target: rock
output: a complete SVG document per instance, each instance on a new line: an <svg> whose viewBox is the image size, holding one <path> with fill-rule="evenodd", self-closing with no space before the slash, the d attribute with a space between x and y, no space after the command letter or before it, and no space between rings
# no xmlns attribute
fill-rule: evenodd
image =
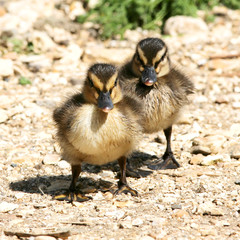
<svg viewBox="0 0 240 240"><path fill-rule="evenodd" d="M109 48L109 49L98 47L91 47L87 48L83 56L83 61L86 62L90 63L97 62L103 62L117 64L121 64L134 53L132 49L121 49Z"/></svg>
<svg viewBox="0 0 240 240"><path fill-rule="evenodd" d="M207 155L211 154L211 151L209 147L201 146L193 146L191 149L191 153L194 154L198 154Z"/></svg>
<svg viewBox="0 0 240 240"><path fill-rule="evenodd" d="M190 217L189 213L185 210L181 209L175 209L173 212L172 217L179 218L186 218Z"/></svg>
<svg viewBox="0 0 240 240"><path fill-rule="evenodd" d="M4 77L13 75L14 71L13 67L13 63L12 60L8 59L4 59L0 58L0 76L3 76Z"/></svg>
<svg viewBox="0 0 240 240"><path fill-rule="evenodd" d="M185 113L181 115L177 122L177 123L182 124L191 124L193 122L193 118L192 114L188 113Z"/></svg>
<svg viewBox="0 0 240 240"><path fill-rule="evenodd" d="M56 240L56 238L55 237L47 236L38 236L33 239L35 240Z"/></svg>
<svg viewBox="0 0 240 240"><path fill-rule="evenodd" d="M45 52L51 50L51 51L56 48L56 46L54 42L49 36L46 32L40 31L36 31L36 30L32 32L32 33L29 37L28 41L32 42L34 47L34 52L39 53Z"/></svg>
<svg viewBox="0 0 240 240"><path fill-rule="evenodd" d="M239 65L238 66L238 61L237 61L234 59L214 59L208 62L208 66L210 70L215 70L220 69L224 71L228 71L230 70L237 69Z"/></svg>
<svg viewBox="0 0 240 240"><path fill-rule="evenodd" d="M206 23L201 19L200 18L196 18L185 16L172 16L174 17L170 17L166 22L164 28L164 33L168 35L175 36L185 34L194 34L199 33L203 34L208 32L208 27Z"/></svg>
<svg viewBox="0 0 240 240"><path fill-rule="evenodd" d="M224 158L223 155L210 155L205 157L204 157L201 163L200 164L204 166L207 166L217 164L219 162L223 162Z"/></svg>
<svg viewBox="0 0 240 240"><path fill-rule="evenodd" d="M47 165L51 164L49 165L54 165L58 164L58 163L60 160L60 156L57 154L48 154L44 157L43 162L43 164Z"/></svg>
<svg viewBox="0 0 240 240"><path fill-rule="evenodd" d="M57 163L58 167L60 167L62 169L66 169L70 168L70 164L66 161L64 160L62 160Z"/></svg>
<svg viewBox="0 0 240 240"><path fill-rule="evenodd" d="M202 162L204 157L202 154L196 154L198 155L194 155L191 159L189 163L193 165L201 165Z"/></svg>
<svg viewBox="0 0 240 240"><path fill-rule="evenodd" d="M178 209L182 209L182 206L179 204L171 204L172 211L173 210Z"/></svg>
<svg viewBox="0 0 240 240"><path fill-rule="evenodd" d="M231 125L230 129L230 133L233 137L234 136L238 137L240 134L240 123L235 123Z"/></svg>
<svg viewBox="0 0 240 240"><path fill-rule="evenodd" d="M233 108L236 109L240 109L240 102L233 102L232 105Z"/></svg>
<svg viewBox="0 0 240 240"><path fill-rule="evenodd" d="M69 11L68 15L70 19L75 20L77 16L82 15L86 13L86 11L83 6L83 3L79 1L75 1L71 2L69 9Z"/></svg>
<svg viewBox="0 0 240 240"><path fill-rule="evenodd" d="M7 213L7 212L15 210L17 208L18 208L19 205L18 204L10 203L4 201L0 203L0 212L3 213Z"/></svg>
<svg viewBox="0 0 240 240"><path fill-rule="evenodd" d="M19 58L23 63L27 63L30 70L34 72L40 71L43 70L47 70L51 68L52 64L52 60L44 55L23 55Z"/></svg>
<svg viewBox="0 0 240 240"><path fill-rule="evenodd" d="M198 206L198 208L197 213L203 215L219 216L223 216L224 214L223 210L219 207L217 207L214 203L210 202L205 202L207 203L203 203Z"/></svg>
<svg viewBox="0 0 240 240"><path fill-rule="evenodd" d="M141 218L137 218L133 220L132 223L133 226L137 226L137 227L143 224L143 220Z"/></svg>
<svg viewBox="0 0 240 240"><path fill-rule="evenodd" d="M218 235L218 233L217 229L216 229L212 227L208 228L210 227L206 228L203 228L199 229L200 232L202 236L210 236L208 235L214 236Z"/></svg>
<svg viewBox="0 0 240 240"><path fill-rule="evenodd" d="M8 115L6 110L0 109L0 123L6 122L8 119Z"/></svg>
<svg viewBox="0 0 240 240"><path fill-rule="evenodd" d="M230 145L229 151L228 149L231 158L233 158L240 159L240 144L236 144L238 143L234 144L231 146Z"/></svg>
<svg viewBox="0 0 240 240"><path fill-rule="evenodd" d="M61 59L54 64L54 69L57 71L71 71L75 70L78 66L80 62L80 59L83 53L83 49L81 48L76 44L72 43L63 51Z"/></svg>
<svg viewBox="0 0 240 240"><path fill-rule="evenodd" d="M210 153L212 153L216 154L222 151L223 144L227 141L225 140L227 140L225 136L221 135L208 135L203 137L198 137L193 140L192 145L195 146L199 146L199 148L193 148L195 149L200 150L206 150L205 155L206 153L206 156L210 149ZM205 151L201 152L203 153Z"/></svg>

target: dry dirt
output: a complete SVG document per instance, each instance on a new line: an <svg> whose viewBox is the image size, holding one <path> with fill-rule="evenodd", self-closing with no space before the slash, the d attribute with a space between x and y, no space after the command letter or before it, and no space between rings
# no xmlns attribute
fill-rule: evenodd
<svg viewBox="0 0 240 240"><path fill-rule="evenodd" d="M111 62L119 64L133 52L137 42L147 36L161 36L157 33L138 30L126 33L125 40L110 40L103 42L95 39L94 25L89 24L80 25L71 21L77 3L68 4L60 1L57 9L50 1L0 1L0 31L1 35L0 58L0 194L0 239L8 239L82 239L140 239L144 240L159 239L169 240L176 239L240 239L240 185L240 57L240 13L223 8L215 9L216 16L214 23L208 23L208 31L169 37L165 38L170 50L172 59L187 70L196 87L196 93L190 97L190 103L179 122L173 129L172 144L175 155L181 165L179 169L173 170L153 171L147 167L153 160L152 155L162 156L165 148L165 140L162 133L144 137L138 151L132 158L132 166L143 176L139 178L128 178L129 185L140 193L139 197L124 195L113 197L111 193L101 191L104 186L112 183L116 186L118 167L115 163L101 167L85 165L79 183L83 189L93 200L82 203L70 203L53 200L52 196L58 191L68 187L70 183L70 165L60 158L59 148L55 140L55 129L52 119L52 111L66 95L81 87L87 67L97 61ZM21 75L30 80L31 84L23 85L19 83ZM16 39L21 39L20 51L16 46Z"/></svg>

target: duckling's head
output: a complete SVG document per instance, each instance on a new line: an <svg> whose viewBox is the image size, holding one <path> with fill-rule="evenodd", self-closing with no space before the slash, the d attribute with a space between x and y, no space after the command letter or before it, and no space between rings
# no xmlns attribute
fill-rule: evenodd
<svg viewBox="0 0 240 240"><path fill-rule="evenodd" d="M170 61L168 55L168 49L166 45L161 39L157 38L147 38L142 40L137 44L136 51L133 58L133 70L136 75L139 76L143 84L147 86L152 86L157 80L157 78L165 75L169 73L170 69Z"/></svg>
<svg viewBox="0 0 240 240"><path fill-rule="evenodd" d="M110 111L114 108L114 104L118 103L122 98L122 93L118 81L118 72L116 67L112 65L108 64L98 63L100 64L95 64L90 67L87 73L87 77L84 84L83 93L84 97L87 102L95 104L98 108L104 112L108 113Z"/></svg>

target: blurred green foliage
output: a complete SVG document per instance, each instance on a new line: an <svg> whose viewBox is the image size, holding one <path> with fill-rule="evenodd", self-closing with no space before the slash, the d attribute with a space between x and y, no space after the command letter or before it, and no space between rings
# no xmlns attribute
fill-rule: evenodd
<svg viewBox="0 0 240 240"><path fill-rule="evenodd" d="M31 84L31 81L27 78L23 76L22 75L19 79L19 84L22 85L26 85Z"/></svg>
<svg viewBox="0 0 240 240"><path fill-rule="evenodd" d="M240 0L175 0L177 1L169 0L99 0L99 2L95 8L91 9L84 15L78 16L76 20L80 23L87 21L90 21L99 24L99 34L102 39L106 39L118 35L122 37L126 29L135 29L138 27L145 29L156 29L163 26L165 22L169 17L179 15L196 16L197 9L210 10L214 6L221 4L234 9L240 9ZM208 13L208 21L214 19Z"/></svg>

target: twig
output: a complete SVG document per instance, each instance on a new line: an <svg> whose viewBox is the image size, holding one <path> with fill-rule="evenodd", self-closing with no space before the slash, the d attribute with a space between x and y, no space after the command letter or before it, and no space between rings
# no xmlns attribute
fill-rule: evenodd
<svg viewBox="0 0 240 240"><path fill-rule="evenodd" d="M34 236L32 237L41 236L50 236L58 238L65 238L71 235L70 231L68 229L67 231L57 232L53 232L45 233L47 232L41 233L29 233L14 231L4 231L5 235L10 236L16 236L20 238L21 237L29 237Z"/></svg>
<svg viewBox="0 0 240 240"><path fill-rule="evenodd" d="M233 53L235 54L231 54L219 55L213 55L209 57L210 61L212 59L220 59L235 58L240 57L240 53Z"/></svg>

